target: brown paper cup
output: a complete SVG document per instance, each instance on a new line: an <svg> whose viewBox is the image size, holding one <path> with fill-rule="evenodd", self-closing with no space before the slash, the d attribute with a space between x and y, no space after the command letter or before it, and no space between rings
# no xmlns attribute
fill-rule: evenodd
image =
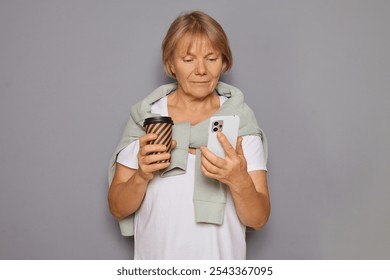
<svg viewBox="0 0 390 280"><path fill-rule="evenodd" d="M172 147L172 130L173 122L171 118L169 117L153 117L145 119L144 124L146 134L152 133L158 135L157 139L154 140L149 142L149 144L162 144L166 146L167 148L167 152L170 152ZM159 163L170 162L168 161L170 160L162 160L157 162ZM163 152L155 152L157 153L152 153L154 154L158 154Z"/></svg>

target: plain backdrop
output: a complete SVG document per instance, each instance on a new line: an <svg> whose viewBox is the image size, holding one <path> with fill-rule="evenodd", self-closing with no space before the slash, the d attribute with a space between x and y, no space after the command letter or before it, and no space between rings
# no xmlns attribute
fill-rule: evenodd
<svg viewBox="0 0 390 280"><path fill-rule="evenodd" d="M108 163L128 118L130 106L162 84L169 82L162 70L160 45L170 23L183 11L202 10L220 22L229 37L234 57L234 68L221 79L241 89L269 140L268 176L272 207L270 220L263 230L247 234L248 259L390 259L390 131L388 123L390 119L390 2L375 0L286 1L244 0L237 1L181 0L154 1L48 0L0 0L0 259L131 259L133 255L133 238L120 236L118 224L108 211L107 198L107 175Z"/></svg>

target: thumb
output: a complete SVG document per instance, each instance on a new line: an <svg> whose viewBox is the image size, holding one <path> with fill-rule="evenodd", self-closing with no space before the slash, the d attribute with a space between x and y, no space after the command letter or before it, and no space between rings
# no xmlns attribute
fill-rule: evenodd
<svg viewBox="0 0 390 280"><path fill-rule="evenodd" d="M236 147L236 151L238 155L244 155L244 154L242 146L243 137L241 135L239 138L238 136Z"/></svg>
<svg viewBox="0 0 390 280"><path fill-rule="evenodd" d="M170 151L174 149L176 147L177 143L177 141L176 140L172 140Z"/></svg>

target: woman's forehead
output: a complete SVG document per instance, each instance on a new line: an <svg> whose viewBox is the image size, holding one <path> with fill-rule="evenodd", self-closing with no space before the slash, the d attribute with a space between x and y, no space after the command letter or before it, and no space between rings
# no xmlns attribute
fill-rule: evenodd
<svg viewBox="0 0 390 280"><path fill-rule="evenodd" d="M204 35L198 35L186 34L178 41L175 48L175 52L182 54L192 53L199 52L205 52L209 53L211 52L215 53L218 52L208 37Z"/></svg>

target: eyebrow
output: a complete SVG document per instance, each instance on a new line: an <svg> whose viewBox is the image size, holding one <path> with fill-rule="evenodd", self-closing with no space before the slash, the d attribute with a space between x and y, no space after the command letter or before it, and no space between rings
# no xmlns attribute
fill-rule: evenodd
<svg viewBox="0 0 390 280"><path fill-rule="evenodd" d="M204 57L206 57L212 55L219 55L218 51L217 53L215 52L211 52L207 53ZM195 54L190 52L189 50L185 55L188 55L195 56Z"/></svg>

